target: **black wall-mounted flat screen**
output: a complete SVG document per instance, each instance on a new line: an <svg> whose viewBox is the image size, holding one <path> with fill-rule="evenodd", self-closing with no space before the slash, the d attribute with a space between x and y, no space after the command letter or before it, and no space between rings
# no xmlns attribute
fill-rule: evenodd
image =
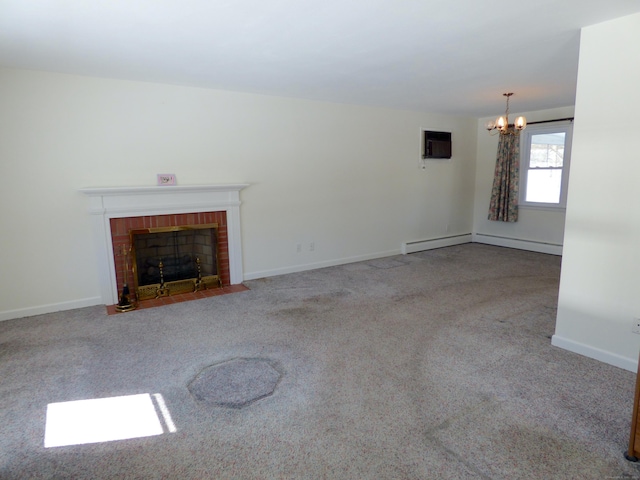
<svg viewBox="0 0 640 480"><path fill-rule="evenodd" d="M451 158L452 154L451 139L451 132L423 131L424 138L423 141L423 158L428 159L428 158L437 159L446 159Z"/></svg>

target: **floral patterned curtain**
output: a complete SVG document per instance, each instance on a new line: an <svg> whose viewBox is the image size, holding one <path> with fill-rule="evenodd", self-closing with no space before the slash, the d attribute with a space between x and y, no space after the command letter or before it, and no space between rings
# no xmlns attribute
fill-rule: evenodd
<svg viewBox="0 0 640 480"><path fill-rule="evenodd" d="M520 140L519 135L509 134L501 134L498 147L492 192L491 197L488 219L493 221L516 222L518 217L519 175L519 150ZM513 133L513 129L509 128L509 133Z"/></svg>

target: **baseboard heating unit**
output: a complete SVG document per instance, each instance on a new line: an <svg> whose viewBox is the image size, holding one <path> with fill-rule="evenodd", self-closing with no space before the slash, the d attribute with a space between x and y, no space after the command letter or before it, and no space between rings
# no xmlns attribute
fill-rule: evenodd
<svg viewBox="0 0 640 480"><path fill-rule="evenodd" d="M475 243L479 243L505 247L531 251L561 256L563 247L561 244L548 243L544 242L512 238L499 236L480 234L474 233L471 240Z"/></svg>
<svg viewBox="0 0 640 480"><path fill-rule="evenodd" d="M401 243L401 252L403 255L433 249L469 243L472 241L472 233L463 234L437 238L433 239L428 239L405 242Z"/></svg>
<svg viewBox="0 0 640 480"><path fill-rule="evenodd" d="M431 239L427 239L404 242L401 245L401 252L403 255L433 249L469 243L478 243L543 253L555 255L562 255L562 250L563 246L560 244L548 243L536 241L489 235L473 233L468 233Z"/></svg>

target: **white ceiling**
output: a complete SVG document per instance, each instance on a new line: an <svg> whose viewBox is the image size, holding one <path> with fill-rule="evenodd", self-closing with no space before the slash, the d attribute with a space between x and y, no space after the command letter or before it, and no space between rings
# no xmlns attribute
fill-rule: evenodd
<svg viewBox="0 0 640 480"><path fill-rule="evenodd" d="M196 86L347 103L487 117L504 111L503 92L516 92L510 103L512 112L567 106L574 104L580 28L640 11L638 0L277 0L0 0L0 66L52 71L93 76Z"/></svg>

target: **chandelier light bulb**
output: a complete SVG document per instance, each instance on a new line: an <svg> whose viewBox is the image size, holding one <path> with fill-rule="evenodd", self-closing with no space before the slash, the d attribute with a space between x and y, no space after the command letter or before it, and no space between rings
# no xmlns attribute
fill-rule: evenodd
<svg viewBox="0 0 640 480"><path fill-rule="evenodd" d="M514 122L511 130L509 123L509 100L513 93L504 93L503 96L506 97L506 108L504 116L500 116L494 121L489 121L485 123L485 127L492 135L495 134L500 133L500 135L519 135L520 132L526 128L527 122L525 116L518 116ZM493 129L498 131L491 133Z"/></svg>

